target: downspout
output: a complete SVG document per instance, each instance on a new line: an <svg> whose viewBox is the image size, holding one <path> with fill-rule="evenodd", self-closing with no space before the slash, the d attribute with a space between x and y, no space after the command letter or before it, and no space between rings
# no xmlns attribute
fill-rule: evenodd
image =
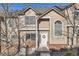
<svg viewBox="0 0 79 59"><path fill-rule="evenodd" d="M38 18L36 18L36 50L38 47Z"/></svg>
<svg viewBox="0 0 79 59"><path fill-rule="evenodd" d="M19 17L18 19L18 24L17 22L18 27L17 25L18 33L18 55L20 51L20 36L19 25Z"/></svg>
<svg viewBox="0 0 79 59"><path fill-rule="evenodd" d="M75 30L76 25L75 27L76 23L75 25L75 13L73 16L73 35L71 44L72 46L70 47L73 47L74 43L73 45L74 38ZM73 6L74 8L75 8L75 6ZM74 9L74 10L75 10L75 9Z"/></svg>
<svg viewBox="0 0 79 59"><path fill-rule="evenodd" d="M0 54L1 52L1 17L0 19Z"/></svg>

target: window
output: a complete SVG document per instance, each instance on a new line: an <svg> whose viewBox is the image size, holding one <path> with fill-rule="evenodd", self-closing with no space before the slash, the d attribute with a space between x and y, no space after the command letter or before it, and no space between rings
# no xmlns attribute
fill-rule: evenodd
<svg viewBox="0 0 79 59"><path fill-rule="evenodd" d="M26 39L30 39L30 34L26 34Z"/></svg>
<svg viewBox="0 0 79 59"><path fill-rule="evenodd" d="M36 38L36 34L34 33L29 33L27 34L26 35L26 40L31 39L31 40L35 40Z"/></svg>
<svg viewBox="0 0 79 59"><path fill-rule="evenodd" d="M76 30L77 36L79 36L79 27L77 27Z"/></svg>
<svg viewBox="0 0 79 59"><path fill-rule="evenodd" d="M35 17L36 16L25 16L25 25L35 25L36 22Z"/></svg>
<svg viewBox="0 0 79 59"><path fill-rule="evenodd" d="M9 27L14 27L15 23L14 21L16 20L10 18L8 22L9 23Z"/></svg>
<svg viewBox="0 0 79 59"><path fill-rule="evenodd" d="M11 37L11 39L17 39L18 38L17 34L12 34Z"/></svg>
<svg viewBox="0 0 79 59"><path fill-rule="evenodd" d="M34 40L35 40L36 36L34 33L31 33L31 39Z"/></svg>
<svg viewBox="0 0 79 59"><path fill-rule="evenodd" d="M79 10L75 10L75 19L78 20L79 20Z"/></svg>
<svg viewBox="0 0 79 59"><path fill-rule="evenodd" d="M60 21L56 21L55 24L55 35L57 36L61 36L62 34L62 22Z"/></svg>

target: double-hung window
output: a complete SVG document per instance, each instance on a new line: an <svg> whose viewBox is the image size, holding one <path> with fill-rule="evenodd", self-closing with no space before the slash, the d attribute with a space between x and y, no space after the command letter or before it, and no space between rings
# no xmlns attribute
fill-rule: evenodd
<svg viewBox="0 0 79 59"><path fill-rule="evenodd" d="M35 17L36 16L25 16L25 25L35 25L36 22Z"/></svg>

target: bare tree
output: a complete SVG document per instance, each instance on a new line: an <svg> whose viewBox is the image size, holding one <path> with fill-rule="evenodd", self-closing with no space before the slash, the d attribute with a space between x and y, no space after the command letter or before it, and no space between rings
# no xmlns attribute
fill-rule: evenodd
<svg viewBox="0 0 79 59"><path fill-rule="evenodd" d="M69 21L71 26L69 26L67 27L68 33L68 41L70 38L71 41L71 46L70 44L71 49L73 46L73 42L76 32L75 34L76 30L76 27L77 29L75 22L76 19L75 14L75 9L76 9L74 4L72 4L72 8L70 8L70 10L72 13L72 19L71 21L68 9L66 9L67 15L66 14L66 19ZM72 27L72 31L73 30L71 34L71 36L69 36L70 32L69 34L69 28Z"/></svg>
<svg viewBox="0 0 79 59"><path fill-rule="evenodd" d="M73 46L75 35L76 33L76 37L77 39L76 39L78 43L78 37L77 29L79 26L75 24L77 23L76 22L77 16L78 18L79 16L76 15L75 11L76 9L75 3L71 3L73 4L70 4L63 9L66 11L65 17L66 15L65 19L66 17L67 25L70 23L70 26L67 26L67 33L66 31L67 35L66 34L67 38L67 42L70 47L71 49ZM58 6L56 6L57 8L63 10ZM68 29L72 28L72 31ZM69 45L69 43L71 40L71 44ZM72 18L69 16L72 15ZM69 13L72 12L72 14ZM69 10L70 8L70 12ZM69 32L70 31L72 32ZM63 33L63 35L64 35L64 34ZM72 35L69 35L70 34ZM69 40L70 38L70 41Z"/></svg>
<svg viewBox="0 0 79 59"><path fill-rule="evenodd" d="M2 4L0 4L1 7L3 8L1 9L3 13L2 13L2 15L1 15L3 18L4 22L3 22L5 26L5 31L4 30L3 31L6 34L0 33L0 41L5 42L6 43L6 48L3 49L1 50L1 42L0 42L0 51L3 51L4 52L4 51L7 51L7 53L1 53L3 55L5 54L5 55L11 55L9 54L9 49L14 46L13 43L15 43L15 42L12 42L12 40L11 41L9 41L9 37L8 36L7 18L12 16L12 14L10 14L11 12L10 12L11 9L10 9L11 4L8 3L2 3ZM6 40L3 40L1 39L1 34L3 34L5 36ZM18 51L17 51L13 54L12 55L16 55ZM1 21L0 21L0 26L1 26ZM18 47L15 47L16 49L18 49ZM5 50L3 51L3 50ZM10 15L9 15L10 14ZM15 28L14 28L15 29ZM1 32L1 31L0 31Z"/></svg>

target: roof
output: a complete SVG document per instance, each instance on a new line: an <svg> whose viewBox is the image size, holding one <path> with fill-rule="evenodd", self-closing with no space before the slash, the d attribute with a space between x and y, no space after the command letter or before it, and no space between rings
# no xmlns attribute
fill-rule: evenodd
<svg viewBox="0 0 79 59"><path fill-rule="evenodd" d="M51 8L37 8L33 7L29 7L18 11L16 12L19 14L24 14L27 10L31 9L37 13L35 14L39 14L40 15L47 11L47 10Z"/></svg>
<svg viewBox="0 0 79 59"><path fill-rule="evenodd" d="M37 8L30 7L26 8L17 12L20 16L21 15L26 14L24 13L30 9L33 9L31 10L35 11L36 14L39 15L47 14L50 10L54 9L54 11L55 11L59 14L65 17L65 13L63 8L51 7L53 8Z"/></svg>
<svg viewBox="0 0 79 59"><path fill-rule="evenodd" d="M64 10L62 8L61 10L55 7L56 8L52 8L50 9L46 12L42 14L39 18L43 17L45 15L53 10L54 11L63 17L66 18Z"/></svg>
<svg viewBox="0 0 79 59"><path fill-rule="evenodd" d="M56 11L60 14L63 14L61 15L65 16L65 14L64 10L67 8L69 8L72 4L68 4L67 6L57 6L49 8L45 7L47 8L43 7L45 8L41 7L43 8L39 7L40 8L35 7L37 8L33 7L28 7L18 11L17 13L20 15L20 14L24 14L27 10L31 9L37 13L35 14L41 15L49 11L50 10L54 9ZM69 7L68 7L68 6L69 6Z"/></svg>
<svg viewBox="0 0 79 59"><path fill-rule="evenodd" d="M51 8L34 8L38 13L36 14L42 14Z"/></svg>

